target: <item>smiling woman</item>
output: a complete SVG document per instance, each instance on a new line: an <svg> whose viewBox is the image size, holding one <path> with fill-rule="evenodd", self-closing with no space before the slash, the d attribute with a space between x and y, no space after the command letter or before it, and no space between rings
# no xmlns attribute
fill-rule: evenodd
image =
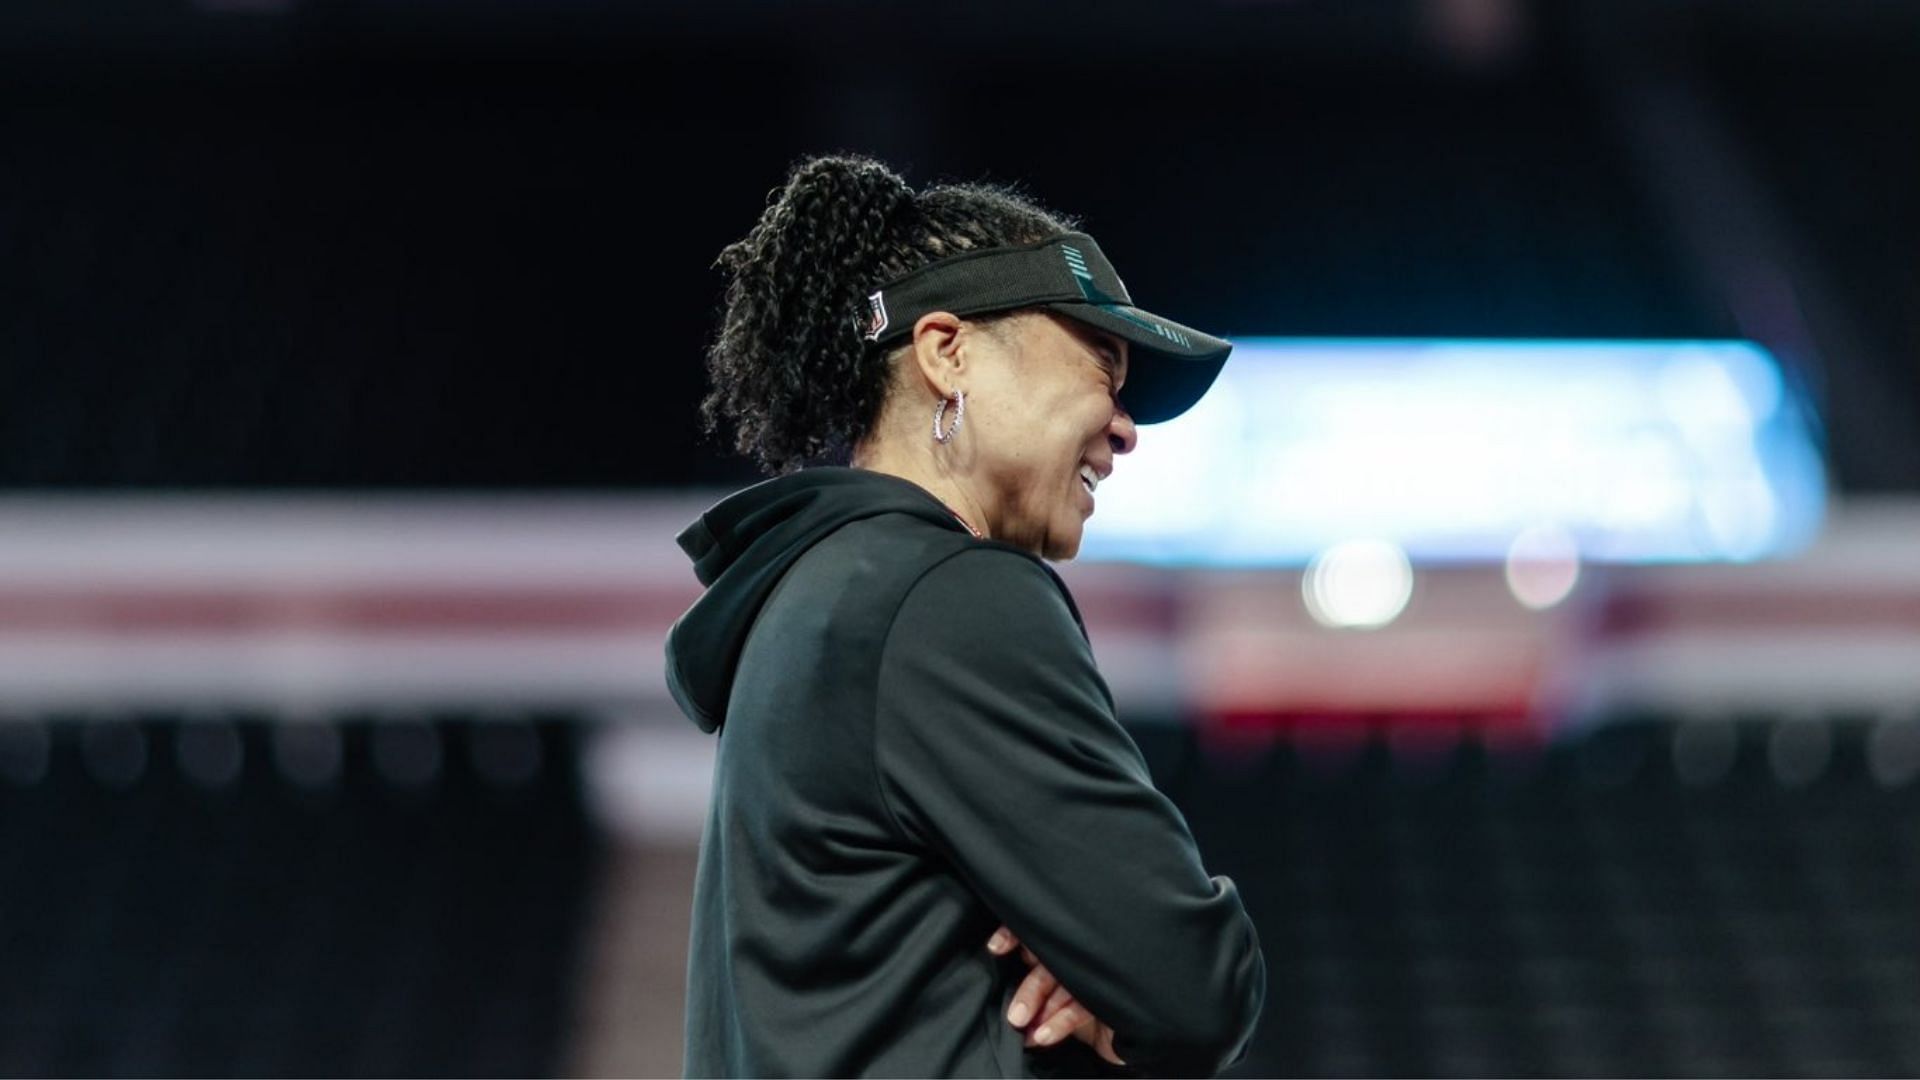
<svg viewBox="0 0 1920 1080"><path fill-rule="evenodd" d="M1126 376L1126 342L1048 312L1025 312L987 324L972 323L943 311L919 319L913 341L891 365L894 381L879 423L854 449L853 465L906 478L941 498L979 537L996 539L1051 559L1069 559L1078 553L1085 519L1093 513L1096 485L1114 470L1115 456L1132 451L1136 441L1135 424L1116 398ZM973 422L965 436L928 440L918 404L932 394L941 401L973 402Z"/></svg>
<svg viewBox="0 0 1920 1080"><path fill-rule="evenodd" d="M1244 1054L1264 996L1266 967L1233 882L1206 873L1182 815L1152 784L1138 749L1118 723L1070 594L1045 561L1075 556L1100 483L1136 444L1135 425L1177 416L1203 394L1227 356L1228 343L1136 308L1094 240L1007 189L953 184L916 192L880 163L838 156L799 165L750 234L720 255L731 279L704 415L778 476L720 501L679 535L707 592L676 622L667 643L669 689L692 721L721 738L694 899L684 1066L690 1075L1062 1075L1126 1066L1151 1073L1212 1074Z"/></svg>

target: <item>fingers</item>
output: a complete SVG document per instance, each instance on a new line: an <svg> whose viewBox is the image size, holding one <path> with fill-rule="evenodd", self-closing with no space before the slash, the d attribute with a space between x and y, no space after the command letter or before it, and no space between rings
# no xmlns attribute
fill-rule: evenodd
<svg viewBox="0 0 1920 1080"><path fill-rule="evenodd" d="M1050 1032L1065 1023L1070 1031L1074 1016L1062 1017L1075 1003L1075 997L1065 984L1060 984L1052 994L1046 995L1046 1005L1041 1006L1041 1014L1035 1022L1035 1028L1027 1033L1026 1045L1049 1045L1039 1041L1040 1032ZM1081 1013L1085 1013L1085 1007L1081 1007ZM1051 1038L1049 1042L1061 1042Z"/></svg>
<svg viewBox="0 0 1920 1080"><path fill-rule="evenodd" d="M1003 924L990 938L987 945L988 950L995 955L1004 956L1011 952L1015 947L1019 947L1023 959L1031 966L1040 962L1030 948L1025 947L1008 927Z"/></svg>
<svg viewBox="0 0 1920 1080"><path fill-rule="evenodd" d="M1062 1009L1075 1000L1071 992L1065 985L1061 983L1048 997L1039 1011L1038 1020L1043 1025Z"/></svg>
<svg viewBox="0 0 1920 1080"><path fill-rule="evenodd" d="M1059 985L1058 981L1044 965L1036 965L1022 981L1011 1001L1006 1015L1008 1022L1017 1028L1023 1028L1035 1017L1044 1001Z"/></svg>
<svg viewBox="0 0 1920 1080"><path fill-rule="evenodd" d="M1032 1035L1033 1043L1040 1046L1051 1046L1063 1040L1080 1028L1094 1021L1091 1013L1079 1002L1073 1001L1062 1008L1050 1019L1041 1025Z"/></svg>
<svg viewBox="0 0 1920 1080"><path fill-rule="evenodd" d="M1006 1019L1018 1029L1036 1021L1038 1026L1023 1040L1028 1047L1055 1045L1070 1035L1078 1036L1093 1046L1101 1058L1115 1065L1125 1064L1114 1050L1112 1029L1097 1020L1018 938L1009 927L1001 925L990 938L986 948L996 956L1007 956L1017 948L1031 968L1010 1003Z"/></svg>

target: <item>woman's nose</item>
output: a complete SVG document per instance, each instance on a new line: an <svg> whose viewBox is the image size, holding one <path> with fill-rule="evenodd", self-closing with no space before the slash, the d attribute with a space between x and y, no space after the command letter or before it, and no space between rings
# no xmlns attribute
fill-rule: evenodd
<svg viewBox="0 0 1920 1080"><path fill-rule="evenodd" d="M1137 442L1137 428L1131 417L1122 406L1116 405L1109 426L1109 443L1115 454L1131 453Z"/></svg>

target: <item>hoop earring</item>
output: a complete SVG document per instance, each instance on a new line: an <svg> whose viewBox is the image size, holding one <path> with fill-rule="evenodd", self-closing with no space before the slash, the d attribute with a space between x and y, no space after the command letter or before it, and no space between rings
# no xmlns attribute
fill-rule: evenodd
<svg viewBox="0 0 1920 1080"><path fill-rule="evenodd" d="M933 438L937 443L946 444L959 429L964 418L965 402L965 391L955 390L952 396L956 404L952 424L943 435L941 428L943 416L949 400L944 396L936 407L933 419Z"/></svg>

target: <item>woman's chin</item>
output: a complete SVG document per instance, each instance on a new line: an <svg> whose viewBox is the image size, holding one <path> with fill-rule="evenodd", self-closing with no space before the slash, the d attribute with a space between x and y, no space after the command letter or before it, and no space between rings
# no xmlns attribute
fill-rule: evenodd
<svg viewBox="0 0 1920 1080"><path fill-rule="evenodd" d="M1047 559L1059 562L1067 561L1076 557L1081 546L1084 530L1079 522L1075 522L1070 528L1053 531L1049 534L1047 546L1043 553Z"/></svg>

